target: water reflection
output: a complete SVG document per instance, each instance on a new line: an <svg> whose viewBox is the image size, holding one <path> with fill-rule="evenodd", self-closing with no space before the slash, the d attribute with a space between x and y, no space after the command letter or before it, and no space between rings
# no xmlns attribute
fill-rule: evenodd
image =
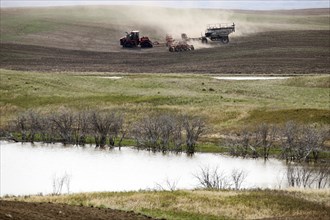
<svg viewBox="0 0 330 220"><path fill-rule="evenodd" d="M218 154L204 153L197 153L193 156L171 153L163 154L126 148L106 150L95 149L94 147L64 147L60 144L23 143L0 142L1 146L1 195L11 194L16 195L34 194L41 193L45 194L52 193L54 176L60 177L65 174L70 175L70 192L110 191L124 191L159 188L160 184L166 188L167 182L176 183L176 188L185 189L190 189L198 187L198 182L194 175L198 173L201 167L217 168L229 174L234 169L244 170L248 175L241 187L248 188L254 187L267 188L278 188L286 168L285 163L279 160L271 159L265 163L264 160L234 158Z"/></svg>

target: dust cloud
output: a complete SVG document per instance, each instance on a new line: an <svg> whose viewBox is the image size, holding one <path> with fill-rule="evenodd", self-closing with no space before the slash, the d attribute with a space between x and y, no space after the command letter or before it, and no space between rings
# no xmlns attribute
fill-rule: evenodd
<svg viewBox="0 0 330 220"><path fill-rule="evenodd" d="M212 24L231 24L235 23L236 31L229 35L231 39L271 30L292 28L292 24L288 23L285 19L279 20L273 14L264 12L260 16L258 12L248 11L213 9L179 8L168 8L152 6L123 6L113 5L111 6L82 6L15 9L7 9L1 10L2 14L2 20L10 19L10 17L14 15L29 21L37 21L36 26L41 25L41 32L37 31L30 33L20 33L20 29L15 26L5 25L1 25L1 33L12 33L21 36L20 42L31 45L38 45L70 49L74 49L96 51L108 51L119 52L126 51L121 48L119 44L119 38L132 30L140 30L140 37L145 36L150 37L151 41L165 42L166 33L172 35L174 39L181 40L181 34L186 33L189 38L198 38L204 35L207 25ZM219 44L202 44L198 41L193 41L189 44L193 44L196 49L212 47ZM49 27L49 31L43 31L42 23ZM268 18L265 20L260 18Z"/></svg>
<svg viewBox="0 0 330 220"><path fill-rule="evenodd" d="M254 21L250 23L247 18L236 11L216 9L194 9L190 8L186 9L165 8L149 6L137 6L133 7L121 6L112 6L118 8L120 13L120 19L117 21L113 20L113 22L122 27L123 31L129 31L135 29L140 30L141 34L149 36L154 40L161 41L165 41L165 35L168 34L172 35L174 39L181 40L181 34L185 32L189 38L197 38L204 35L207 25L212 24L225 24L232 25L234 22L237 30L229 36L232 37L237 37L244 36L264 31L265 30L269 30L271 26ZM207 45L194 41L195 49L212 47L211 45Z"/></svg>

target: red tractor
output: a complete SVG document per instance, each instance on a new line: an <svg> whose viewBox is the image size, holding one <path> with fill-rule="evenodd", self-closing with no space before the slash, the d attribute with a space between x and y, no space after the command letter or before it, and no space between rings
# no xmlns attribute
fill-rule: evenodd
<svg viewBox="0 0 330 220"><path fill-rule="evenodd" d="M153 44L148 37L142 36L144 37L139 38L139 31L132 31L129 33L127 33L127 35L121 38L120 41L120 45L121 45L126 48L130 48L139 46L140 44L141 48L152 48L153 46Z"/></svg>

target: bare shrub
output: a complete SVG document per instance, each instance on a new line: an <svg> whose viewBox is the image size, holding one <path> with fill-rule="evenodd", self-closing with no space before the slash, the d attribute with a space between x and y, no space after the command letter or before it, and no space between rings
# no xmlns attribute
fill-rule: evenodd
<svg viewBox="0 0 330 220"><path fill-rule="evenodd" d="M173 191L177 190L177 187L179 180L174 180L172 181L168 178L167 177L164 184L162 184L156 183L156 188L157 190L168 191Z"/></svg>
<svg viewBox="0 0 330 220"><path fill-rule="evenodd" d="M140 120L133 125L132 135L135 139L137 143L138 147L146 148L153 151L160 151L165 152L173 150L177 152L182 151L182 146L185 140L187 147L186 153L191 154L195 153L197 141L200 136L205 130L205 122L201 118L197 117L183 116L175 114L156 114L154 115L145 117Z"/></svg>
<svg viewBox="0 0 330 220"><path fill-rule="evenodd" d="M23 141L27 141L28 126L28 122L27 115L23 113L24 114L19 114L14 122L14 127L15 131L19 132L21 135L21 140Z"/></svg>
<svg viewBox="0 0 330 220"><path fill-rule="evenodd" d="M315 162L317 162L319 158L319 154L322 149L324 149L324 143L327 137L329 131L323 128L324 129L318 129L310 125L308 126L304 126L302 129L302 133L299 142L298 158L303 160L305 161L309 161L311 156Z"/></svg>
<svg viewBox="0 0 330 220"><path fill-rule="evenodd" d="M73 112L67 109L61 109L57 112L52 113L51 117L50 118L54 125L55 129L55 130L60 137L63 144L69 144L73 143L74 130L74 126L75 120Z"/></svg>
<svg viewBox="0 0 330 220"><path fill-rule="evenodd" d="M170 140L175 127L175 121L174 117L168 114L164 115L161 115L158 120L159 120L160 125L159 129L160 135L160 142L161 150L164 152L168 151L170 146Z"/></svg>
<svg viewBox="0 0 330 220"><path fill-rule="evenodd" d="M322 188L330 187L330 168L329 164L323 164L319 166L318 167L317 172L317 176L315 182L316 180L317 188L321 189Z"/></svg>
<svg viewBox="0 0 330 220"><path fill-rule="evenodd" d="M296 160L297 156L296 151L299 141L299 136L300 130L299 126L295 123L291 121L290 121L286 123L283 129L282 134L283 138L282 139L282 158L286 159L287 162Z"/></svg>
<svg viewBox="0 0 330 220"><path fill-rule="evenodd" d="M257 148L261 148L263 158L266 160L269 158L269 154L271 149L273 146L276 139L277 132L277 128L273 125L262 123L262 124L258 126L255 132L255 142L254 146Z"/></svg>
<svg viewBox="0 0 330 220"><path fill-rule="evenodd" d="M329 139L329 128L325 127L318 127L314 125L305 125L305 126L294 123L296 122L289 121L282 128L269 124L262 123L254 129L245 127L236 137L227 138L227 146L229 146L229 153L234 156L241 156L244 158L248 156L255 158L261 156L266 160L268 159L272 148L279 145L281 149L281 158L286 160L287 163L295 161L296 162L309 162L312 160L316 163L319 159L319 153L325 149L324 143Z"/></svg>
<svg viewBox="0 0 330 220"><path fill-rule="evenodd" d="M144 147L150 150L156 151L158 149L159 145L159 141L161 128L160 127L161 125L159 121L159 117L155 116L148 116L146 117L145 117L141 120L135 123L132 130L132 133L137 142L139 148L140 147Z"/></svg>
<svg viewBox="0 0 330 220"><path fill-rule="evenodd" d="M176 152L181 152L182 150L182 146L184 143L182 131L183 133L183 130L182 117L176 116L175 116L173 121L174 123L172 130L172 140L174 149L172 149Z"/></svg>
<svg viewBox="0 0 330 220"><path fill-rule="evenodd" d="M186 115L187 116L183 116L183 127L185 131L186 135L186 142L187 148L186 150L187 154L191 154L195 153L196 144L200 136L205 130L205 123L203 119L199 117L190 117Z"/></svg>
<svg viewBox="0 0 330 220"><path fill-rule="evenodd" d="M200 172L193 176L195 176L195 177L198 181L201 187L207 189L212 189L216 190L225 189L229 188L230 186L228 178L224 173L225 172L220 172L216 166L216 168L212 170L208 167L206 167L200 169Z"/></svg>
<svg viewBox="0 0 330 220"><path fill-rule="evenodd" d="M320 128L310 125L303 126L296 124L293 122L288 122L285 126L283 130L282 145L282 157L286 159L287 162L292 161L305 162L303 161L309 162L312 158L316 163L319 158L319 154L324 148L324 144L328 137L329 130L325 128Z"/></svg>
<svg viewBox="0 0 330 220"><path fill-rule="evenodd" d="M312 166L302 165L304 166L293 165L289 164L288 166L286 176L287 174L287 180L290 187L316 188L324 188L329 187L330 181L330 169L327 163L321 166Z"/></svg>
<svg viewBox="0 0 330 220"><path fill-rule="evenodd" d="M41 132L43 128L42 120L39 113L31 110L30 109L27 113L29 128L29 133L28 140L33 143L35 140L35 135Z"/></svg>
<svg viewBox="0 0 330 220"><path fill-rule="evenodd" d="M252 157L256 157L257 155L255 151L255 149L252 145L252 136L253 136L252 132L249 131L249 128L245 127L246 128L243 128L241 133L237 134L237 136L229 139L227 141L227 146L229 146L229 153L233 156L240 156L244 158L248 157L250 151L252 150L252 155L255 155Z"/></svg>
<svg viewBox="0 0 330 220"><path fill-rule="evenodd" d="M243 170L239 170L235 169L231 171L231 177L235 190L239 190L241 188L242 184L246 178L247 177L247 173Z"/></svg>
<svg viewBox="0 0 330 220"><path fill-rule="evenodd" d="M290 164L289 164L287 168L286 176L287 176L288 185L291 187L300 187L301 182L300 177L299 169L297 167Z"/></svg>
<svg viewBox="0 0 330 220"><path fill-rule="evenodd" d="M109 142L110 146L114 146L115 142L115 138L116 138L123 124L123 116L120 114L116 112L105 113L97 111L95 111L91 113L90 117L91 129L94 133L96 147L105 147L105 146L107 142L107 138L109 135Z"/></svg>
<svg viewBox="0 0 330 220"><path fill-rule="evenodd" d="M42 121L39 113L35 111L31 110L27 111L19 114L16 119L11 123L14 124L10 126L12 131L19 133L21 136L21 141L25 142L26 141L30 141L32 144L35 140L35 136L42 131Z"/></svg>
<svg viewBox="0 0 330 220"><path fill-rule="evenodd" d="M79 112L76 116L76 125L75 136L75 140L76 144L83 146L86 144L86 138L89 133L91 129L90 119L89 116L89 112L85 111L81 111L83 112Z"/></svg>
<svg viewBox="0 0 330 220"><path fill-rule="evenodd" d="M59 177L55 177L57 176L55 174L52 181L53 191L52 195L60 195L62 193L63 187L66 187L67 191L67 193L70 193L70 190L71 176L66 173Z"/></svg>

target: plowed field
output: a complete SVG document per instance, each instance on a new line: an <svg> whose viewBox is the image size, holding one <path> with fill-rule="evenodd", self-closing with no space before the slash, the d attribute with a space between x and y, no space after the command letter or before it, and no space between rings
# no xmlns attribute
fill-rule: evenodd
<svg viewBox="0 0 330 220"><path fill-rule="evenodd" d="M64 220L68 219L73 220L91 220L96 219L100 220L104 219L111 220L140 220L151 219L153 218L143 215L137 214L133 212L128 212L104 208L85 207L65 205L64 204L42 203L29 203L25 202L5 201L0 201L0 219L33 220L55 220L59 219Z"/></svg>
<svg viewBox="0 0 330 220"><path fill-rule="evenodd" d="M7 43L1 44L0 67L6 69L34 71L65 71L88 72L115 72L138 73L186 73L231 74L324 74L329 73L330 65L330 42L329 40L330 32L325 30L319 30L310 35L310 31L282 31L266 32L248 36L233 38L228 45L214 44L208 48L199 49L194 51L175 53L169 53L166 47L157 47L150 49L126 49L122 48L118 45L113 45L108 52L77 50L21 44Z"/></svg>

